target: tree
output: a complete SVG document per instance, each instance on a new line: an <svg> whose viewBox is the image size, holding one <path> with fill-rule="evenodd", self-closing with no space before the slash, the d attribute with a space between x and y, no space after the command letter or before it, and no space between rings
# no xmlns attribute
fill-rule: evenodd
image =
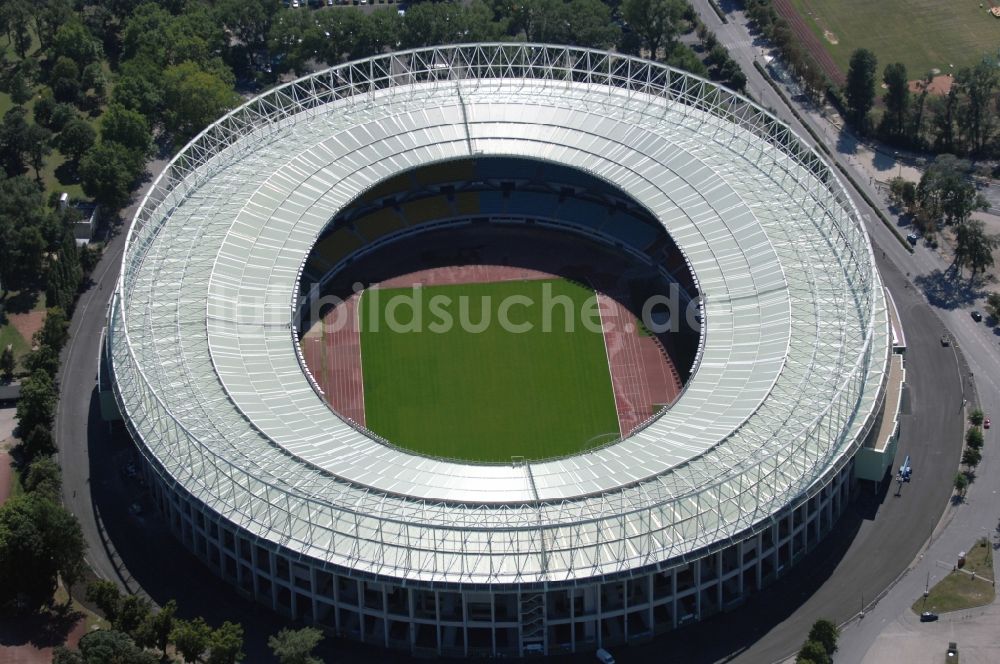
<svg viewBox="0 0 1000 664"><path fill-rule="evenodd" d="M995 319L1000 320L1000 293L990 293L987 297L985 307L990 316Z"/></svg>
<svg viewBox="0 0 1000 664"><path fill-rule="evenodd" d="M27 154L31 165L35 171L37 183L42 184L41 169L44 165L45 158L51 153L52 149L51 141L52 137L52 132L36 124L29 125L26 139L28 148Z"/></svg>
<svg viewBox="0 0 1000 664"><path fill-rule="evenodd" d="M53 654L52 664L86 664L81 653L79 651L71 650L63 646L60 646L54 649Z"/></svg>
<svg viewBox="0 0 1000 664"><path fill-rule="evenodd" d="M210 653L207 659L207 664L234 664L245 656L242 651L243 643L243 627L239 624L226 621L217 629L212 631L209 641Z"/></svg>
<svg viewBox="0 0 1000 664"><path fill-rule="evenodd" d="M243 46L242 51L250 66L259 65L261 56L265 54L267 46L267 38L275 15L278 9L278 3L271 0L220 0L215 5L216 20L235 39L230 41L230 50L234 50L233 43Z"/></svg>
<svg viewBox="0 0 1000 664"><path fill-rule="evenodd" d="M22 105L28 102L31 98L33 94L32 90L24 76L21 72L16 72L11 75L8 85L9 93L14 104L18 105Z"/></svg>
<svg viewBox="0 0 1000 664"><path fill-rule="evenodd" d="M98 630L84 635L80 640L79 646L83 661L87 664L155 664L158 659L151 653L143 652L128 635L116 630Z"/></svg>
<svg viewBox="0 0 1000 664"><path fill-rule="evenodd" d="M22 381L20 398L17 405L16 414L19 429L21 434L27 434L33 431L37 425L47 428L51 425L54 413L57 398L52 379L47 373L34 371L26 380Z"/></svg>
<svg viewBox="0 0 1000 664"><path fill-rule="evenodd" d="M191 663L197 662L200 657L208 648L212 634L212 630L201 617L191 621L177 620L171 634L171 640L174 644L177 651L181 653L184 662Z"/></svg>
<svg viewBox="0 0 1000 664"><path fill-rule="evenodd" d="M58 352L62 349L69 338L69 333L68 331L69 323L62 309L58 307L52 307L47 310L45 320L41 329L36 332L32 339L39 345L48 345Z"/></svg>
<svg viewBox="0 0 1000 664"><path fill-rule="evenodd" d="M20 450L28 461L56 453L56 447L55 442L49 427L43 424L35 424L24 437L20 445Z"/></svg>
<svg viewBox="0 0 1000 664"><path fill-rule="evenodd" d="M88 122L79 117L74 117L62 130L56 138L56 145L62 153L74 162L78 163L83 156L94 144L96 137L96 132Z"/></svg>
<svg viewBox="0 0 1000 664"><path fill-rule="evenodd" d="M116 211L124 207L130 198L131 187L138 175L136 171L134 158L124 146L113 142L105 143L101 141L84 154L80 162L79 169L83 189L86 194L92 197L106 209Z"/></svg>
<svg viewBox="0 0 1000 664"><path fill-rule="evenodd" d="M56 579L62 575L68 589L82 572L85 547L79 525L74 516L52 501L30 494L10 498L0 509L0 604L16 600L18 604L32 610L49 601L56 586Z"/></svg>
<svg viewBox="0 0 1000 664"><path fill-rule="evenodd" d="M320 630L312 627L306 627L298 630L283 629L268 639L268 645L280 664L322 664L320 659L312 656L313 651L323 639L323 635Z"/></svg>
<svg viewBox="0 0 1000 664"><path fill-rule="evenodd" d="M886 113L883 120L887 135L901 138L905 136L907 125L907 116L909 109L910 93L906 67L901 63L891 63L886 66L883 72L883 81L886 86L886 93L883 98L886 106Z"/></svg>
<svg viewBox="0 0 1000 664"><path fill-rule="evenodd" d="M183 144L237 103L238 97L232 88L232 82L223 80L217 74L204 70L196 63L188 61L168 68L164 73L164 100L166 108L165 123L168 130L174 134L175 143Z"/></svg>
<svg viewBox="0 0 1000 664"><path fill-rule="evenodd" d="M977 450L982 448L984 444L984 438L982 429L976 425L968 429L965 439L966 443L969 447Z"/></svg>
<svg viewBox="0 0 1000 664"><path fill-rule="evenodd" d="M916 189L916 199L919 206L928 217L936 222L943 219L947 224L963 224L969 219L973 211L987 208L987 202L976 190L975 186L966 176L968 163L946 154L938 156L935 160L925 171Z"/></svg>
<svg viewBox="0 0 1000 664"><path fill-rule="evenodd" d="M57 503L60 499L61 487L61 472L59 466L52 457L47 456L35 459L29 466L23 481L25 491Z"/></svg>
<svg viewBox="0 0 1000 664"><path fill-rule="evenodd" d="M13 379L13 375L16 365L15 358L11 344L7 344L0 353L0 382L5 382L9 383Z"/></svg>
<svg viewBox="0 0 1000 664"><path fill-rule="evenodd" d="M37 349L29 353L25 358L23 363L28 372L32 374L37 373L44 374L54 379L59 367L59 355L57 351L47 346L42 346Z"/></svg>
<svg viewBox="0 0 1000 664"><path fill-rule="evenodd" d="M95 39L86 26L76 20L70 20L59 27L54 36L51 51L51 57L55 60L66 58L74 62L81 68L99 60L103 54L101 43Z"/></svg>
<svg viewBox="0 0 1000 664"><path fill-rule="evenodd" d="M94 98L98 102L104 99L106 94L107 82L101 63L93 62L86 66L82 71L80 80L81 90L85 92L92 90Z"/></svg>
<svg viewBox="0 0 1000 664"><path fill-rule="evenodd" d="M58 58L49 73L49 85L53 91L56 100L66 102L75 102L79 96L80 90L80 69L76 62L68 57L63 56Z"/></svg>
<svg viewBox="0 0 1000 664"><path fill-rule="evenodd" d="M87 601L94 603L103 614L106 619L113 624L116 621L123 597L121 592L116 584L111 581L103 580L97 580L88 584L86 591L86 597Z"/></svg>
<svg viewBox="0 0 1000 664"><path fill-rule="evenodd" d="M65 311L71 314L75 306L75 301L83 276L83 269L81 265L80 252L77 247L72 233L67 230L64 234L59 250L50 254L46 275L46 301L60 310L52 324L62 321L68 329ZM61 343L48 343L57 351L61 350L68 337L65 332L58 334L53 328L52 335L47 336L50 342L61 339Z"/></svg>
<svg viewBox="0 0 1000 664"><path fill-rule="evenodd" d="M972 447L966 447L963 452L962 459L961 458L962 463L969 467L970 469L978 466L982 459L982 454L980 450Z"/></svg>
<svg viewBox="0 0 1000 664"><path fill-rule="evenodd" d="M152 137L147 120L141 113L135 110L126 108L119 104L113 102L107 109L101 119L101 141L106 142L114 142L123 146L132 154L139 164L143 164L150 152L152 145Z"/></svg>
<svg viewBox="0 0 1000 664"><path fill-rule="evenodd" d="M0 156L3 160L3 164L8 176L14 176L25 171L24 158L30 147L28 141L29 125L26 120L27 112L22 106L15 106L5 113L0 128Z"/></svg>
<svg viewBox="0 0 1000 664"><path fill-rule="evenodd" d="M875 94L875 74L877 66L876 56L870 51L866 49L856 49L851 57L847 74L845 95L852 122L862 134L866 131L868 114L874 104Z"/></svg>
<svg viewBox="0 0 1000 664"><path fill-rule="evenodd" d="M119 605L117 615L113 625L115 629L134 638L150 614L151 610L151 602L144 597L129 594L123 597Z"/></svg>
<svg viewBox="0 0 1000 664"><path fill-rule="evenodd" d="M796 664L831 664L832 661L823 644L818 642L809 640L803 645L796 658Z"/></svg>
<svg viewBox="0 0 1000 664"><path fill-rule="evenodd" d="M677 37L686 8L686 3L682 0L625 0L622 4L622 14L625 19L639 35L645 48L649 51L650 57L655 59L661 47L670 47Z"/></svg>
<svg viewBox="0 0 1000 664"><path fill-rule="evenodd" d="M969 485L969 479L965 473L959 473L955 476L953 484L957 494L960 496L964 495Z"/></svg>
<svg viewBox="0 0 1000 664"><path fill-rule="evenodd" d="M977 273L993 266L993 249L1000 245L1000 239L986 234L984 223L978 220L971 220L955 227L955 234L956 240L954 261L957 266L970 268L973 280Z"/></svg>
<svg viewBox="0 0 1000 664"><path fill-rule="evenodd" d="M958 127L963 136L967 152L974 154L982 153L992 137L997 111L993 106L1000 81L1000 72L995 58L985 58L973 68L962 68L955 77L955 84L959 89L963 102L960 106L957 117Z"/></svg>
<svg viewBox="0 0 1000 664"><path fill-rule="evenodd" d="M837 643L840 633L838 628L832 621L824 619L818 619L811 627L807 640L809 642L816 642L822 644L827 654L831 656L837 649Z"/></svg>
<svg viewBox="0 0 1000 664"><path fill-rule="evenodd" d="M977 408L970 412L969 417L969 422L977 427L982 425L985 416L982 410ZM1000 295L997 298L997 303L1000 304Z"/></svg>
<svg viewBox="0 0 1000 664"><path fill-rule="evenodd" d="M33 9L30 3L22 1L4 2L0 7L0 19L6 29L9 42L13 45L16 52L23 61L27 56L27 52L31 44L30 20Z"/></svg>
<svg viewBox="0 0 1000 664"><path fill-rule="evenodd" d="M155 647L161 651L163 659L167 659L167 648L170 642L170 637L174 627L177 605L174 600L170 600L158 611L147 616L143 624L138 630L137 643L147 647Z"/></svg>

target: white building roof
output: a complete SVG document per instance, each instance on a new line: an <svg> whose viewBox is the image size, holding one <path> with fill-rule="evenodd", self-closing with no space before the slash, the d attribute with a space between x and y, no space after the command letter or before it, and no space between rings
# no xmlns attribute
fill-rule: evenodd
<svg viewBox="0 0 1000 664"><path fill-rule="evenodd" d="M847 196L829 167L774 118L739 96L687 74L638 59L582 49L509 44L457 46L398 53L333 68L268 92L211 126L170 163L135 217L113 307L111 345L119 400L146 452L170 478L239 527L321 560L395 578L472 583L555 581L617 572L661 562L727 540L809 494L847 460L864 438L883 383L889 347L884 298L867 237ZM479 155L506 155L554 161L586 171L625 190L661 221L689 261L704 297L700 363L678 402L661 417L625 441L578 456L520 466L459 463L419 456L383 445L338 418L307 380L294 338L294 296L304 260L325 225L359 194L393 174L433 162Z"/></svg>

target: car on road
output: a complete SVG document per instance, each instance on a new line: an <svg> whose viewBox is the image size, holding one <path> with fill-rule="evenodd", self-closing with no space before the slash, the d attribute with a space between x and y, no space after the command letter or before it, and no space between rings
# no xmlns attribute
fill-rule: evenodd
<svg viewBox="0 0 1000 664"><path fill-rule="evenodd" d="M950 346L951 342L950 338L948 334L943 334L941 337L940 341L942 346L946 347Z"/></svg>
<svg viewBox="0 0 1000 664"><path fill-rule="evenodd" d="M615 664L615 660L611 653L603 648L599 648L595 653L597 660L603 664Z"/></svg>
<svg viewBox="0 0 1000 664"><path fill-rule="evenodd" d="M977 310L973 310L970 314L974 321L979 322L983 321L983 317L981 312Z"/></svg>
<svg viewBox="0 0 1000 664"><path fill-rule="evenodd" d="M989 429L991 425L991 421L987 416L983 421L983 428L985 429Z"/></svg>
<svg viewBox="0 0 1000 664"><path fill-rule="evenodd" d="M938 614L928 611L926 611L921 613L920 618L920 622L933 622L938 620Z"/></svg>
<svg viewBox="0 0 1000 664"><path fill-rule="evenodd" d="M958 662L958 651L956 642L949 642L946 661L951 662Z"/></svg>

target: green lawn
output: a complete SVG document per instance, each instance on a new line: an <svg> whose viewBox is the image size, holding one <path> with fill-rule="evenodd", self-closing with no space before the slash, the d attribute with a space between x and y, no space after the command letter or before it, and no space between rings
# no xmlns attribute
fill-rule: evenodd
<svg viewBox="0 0 1000 664"><path fill-rule="evenodd" d="M984 538L980 540L967 552L965 565L962 570L951 572L932 587L927 597L918 599L911 608L917 614L927 611L938 613L960 610L990 604L994 600L992 550L989 541ZM977 576L973 579L972 572Z"/></svg>
<svg viewBox="0 0 1000 664"><path fill-rule="evenodd" d="M878 56L880 83L883 65L894 62L906 64L910 79L922 78L929 70L936 68L947 74L952 63L956 68L973 65L988 53L995 55L1000 44L1000 21L987 13L988 1L981 10L979 0L962 0L951 2L935 0L792 0L793 4L826 47L842 71L846 72L851 54L856 48L868 48ZM830 31L839 43L833 45L824 35L824 31Z"/></svg>
<svg viewBox="0 0 1000 664"><path fill-rule="evenodd" d="M19 358L30 350L30 345L12 325L4 324L0 326L0 352L11 344L16 358Z"/></svg>
<svg viewBox="0 0 1000 664"><path fill-rule="evenodd" d="M399 446L429 455L480 461L509 461L513 455L536 459L572 454L618 437L618 421L602 332L581 326L581 312L596 311L596 298L592 290L563 280L506 282L365 291L360 304L365 415L368 428ZM566 307L552 307L550 331L543 330L544 288L553 299L566 295L573 304L574 331L566 332ZM529 299L533 304L511 306L508 318L513 324L530 323L533 329L522 334L504 330L497 322L503 299L516 296ZM388 323L415 324L413 310L419 311L419 331L390 331ZM478 333L458 321L481 322L488 312L490 325ZM450 314L455 323L445 330L433 324L442 322L441 310ZM394 303L393 296L407 296L419 301L412 307ZM464 317L458 297L468 298Z"/></svg>

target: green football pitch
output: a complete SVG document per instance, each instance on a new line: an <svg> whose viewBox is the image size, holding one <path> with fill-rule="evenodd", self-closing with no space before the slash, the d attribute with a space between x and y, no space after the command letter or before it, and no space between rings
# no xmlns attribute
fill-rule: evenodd
<svg viewBox="0 0 1000 664"><path fill-rule="evenodd" d="M955 69L976 64L986 55L996 55L1000 46L1000 21L986 13L990 3L977 0L792 0L793 5L829 52L842 71L846 73L851 55L856 48L867 48L876 54L879 63L877 81L881 84L881 71L887 63L900 62L906 65L910 79L920 79L932 69L938 69L943 73L952 73L951 64Z"/></svg>
<svg viewBox="0 0 1000 664"><path fill-rule="evenodd" d="M509 461L516 456L539 459L570 454L611 441L620 433L604 341L598 326L584 327L581 318L597 314L595 292L565 280L536 280L365 291L360 301L361 347L366 426L395 445L423 454L475 461ZM519 326L512 331L497 322L505 311L504 319ZM567 316L574 324L567 330ZM558 304L544 307L547 300Z"/></svg>

